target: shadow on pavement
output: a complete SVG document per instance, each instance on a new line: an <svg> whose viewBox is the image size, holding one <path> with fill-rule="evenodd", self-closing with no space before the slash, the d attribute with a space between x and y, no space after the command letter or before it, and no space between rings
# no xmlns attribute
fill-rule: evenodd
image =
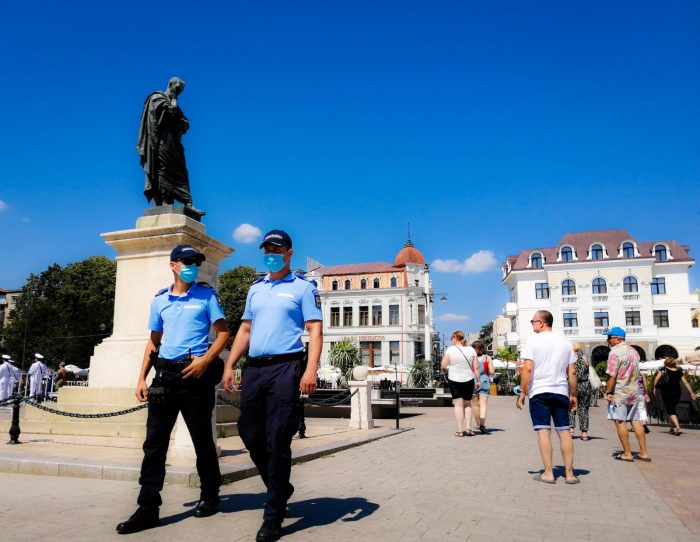
<svg viewBox="0 0 700 542"><path fill-rule="evenodd" d="M379 505L361 497L339 498L322 497L317 499L310 499L288 504L287 518L301 518L292 524L283 528L283 534L287 535L313 527L331 524L339 520L345 522L358 521L372 514L378 509Z"/></svg>
<svg viewBox="0 0 700 542"><path fill-rule="evenodd" d="M553 471L555 478L565 478L565 469L563 465L557 465L553 467ZM588 475L591 471L587 469L580 469L574 467L574 475L578 477ZM539 474L543 472L541 468L536 470L529 470L528 473L532 475Z"/></svg>

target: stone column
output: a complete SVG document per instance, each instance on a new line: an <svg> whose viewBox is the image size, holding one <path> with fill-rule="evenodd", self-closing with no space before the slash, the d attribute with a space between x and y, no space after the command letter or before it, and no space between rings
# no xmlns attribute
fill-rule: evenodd
<svg viewBox="0 0 700 542"><path fill-rule="evenodd" d="M351 415L349 425L350 429L370 429L374 428L374 422L372 417L371 392L372 382L355 380L348 383L351 394L357 391L357 393L351 397Z"/></svg>

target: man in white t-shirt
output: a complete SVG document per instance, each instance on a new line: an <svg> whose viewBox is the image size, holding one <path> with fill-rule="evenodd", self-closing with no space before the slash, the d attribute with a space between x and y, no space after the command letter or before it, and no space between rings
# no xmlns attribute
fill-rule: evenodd
<svg viewBox="0 0 700 542"><path fill-rule="evenodd" d="M553 316L549 311L537 311L530 322L535 334L528 341L520 356L524 363L521 372L521 392L516 401L517 409L523 409L525 395L529 395L529 408L533 426L538 435L538 443L545 471L534 476L534 480L552 484L556 482L553 471L552 446L550 431L552 420L559 438L565 469L565 479L567 484L580 483L573 470L573 441L569 429L568 412L577 408L577 382L574 365L576 360L571 343L564 337L552 332Z"/></svg>

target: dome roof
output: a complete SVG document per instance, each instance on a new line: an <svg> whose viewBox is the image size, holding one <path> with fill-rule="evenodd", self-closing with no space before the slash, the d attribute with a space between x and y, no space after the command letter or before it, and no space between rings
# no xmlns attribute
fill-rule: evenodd
<svg viewBox="0 0 700 542"><path fill-rule="evenodd" d="M417 249L414 246L410 239L409 239L401 250L400 250L395 259L394 266L397 267L404 267L408 263L412 263L421 265L425 265L425 259L421 252Z"/></svg>

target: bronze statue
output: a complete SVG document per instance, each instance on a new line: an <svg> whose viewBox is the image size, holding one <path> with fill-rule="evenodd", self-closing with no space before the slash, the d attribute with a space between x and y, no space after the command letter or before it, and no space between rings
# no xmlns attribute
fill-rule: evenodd
<svg viewBox="0 0 700 542"><path fill-rule="evenodd" d="M137 150L140 156L140 162L145 171L144 195L149 202L153 199L155 207L179 201L200 215L205 214L193 207L184 150L181 140L182 135L189 129L189 122L177 103L177 98L185 88L185 82L176 76L169 80L167 90L154 92L147 97L144 105L138 137Z"/></svg>

